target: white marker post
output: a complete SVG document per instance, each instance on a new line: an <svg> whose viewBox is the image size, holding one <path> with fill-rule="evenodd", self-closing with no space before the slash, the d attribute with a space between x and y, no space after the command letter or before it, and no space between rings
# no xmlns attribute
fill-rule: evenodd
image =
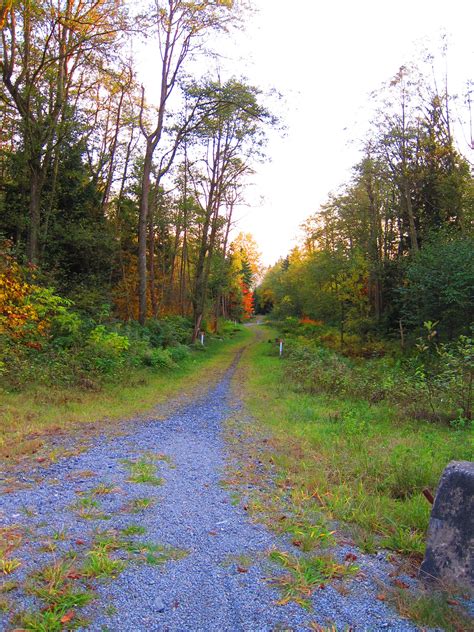
<svg viewBox="0 0 474 632"><path fill-rule="evenodd" d="M201 345L204 346L204 340L205 336L203 332L201 332L200 337Z"/></svg>
<svg viewBox="0 0 474 632"><path fill-rule="evenodd" d="M283 340L280 339L279 344L279 352L280 358L283 354Z"/></svg>

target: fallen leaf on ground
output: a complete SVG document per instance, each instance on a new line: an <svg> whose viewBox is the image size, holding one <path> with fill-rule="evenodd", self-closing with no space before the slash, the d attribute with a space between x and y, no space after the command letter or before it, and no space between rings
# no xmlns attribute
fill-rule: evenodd
<svg viewBox="0 0 474 632"><path fill-rule="evenodd" d="M69 611L61 617L60 621L62 624L66 624L70 622L73 619L75 615L74 611L70 610L72 611Z"/></svg>
<svg viewBox="0 0 474 632"><path fill-rule="evenodd" d="M402 589L406 589L410 586L406 583L399 579L395 579L393 583L394 583L395 586Z"/></svg>

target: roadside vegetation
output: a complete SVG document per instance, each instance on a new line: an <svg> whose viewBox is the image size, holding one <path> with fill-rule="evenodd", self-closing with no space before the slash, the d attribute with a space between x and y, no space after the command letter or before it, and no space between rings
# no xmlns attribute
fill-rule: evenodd
<svg viewBox="0 0 474 632"><path fill-rule="evenodd" d="M443 401L433 418L430 394L417 379L418 369L409 374L395 359L351 360L322 346L316 334L307 338L308 325L291 324L291 333L287 322L283 358L279 359L274 330L267 330L268 339L248 351L249 391L247 401L252 414L271 427L279 447L274 458L294 495L306 499L302 501L324 509L333 517L353 525L356 539L362 549L373 552L379 548L386 548L420 558L424 550L424 539L431 507L422 490L435 491L441 472L450 460L473 460L472 426L456 416L456 407L450 424L448 410ZM464 379L464 365L459 380Z"/></svg>
<svg viewBox="0 0 474 632"><path fill-rule="evenodd" d="M51 290L28 282L23 271L11 258L5 264L4 275L0 274L0 291L5 299L3 306L0 369L0 456L14 460L28 454L53 461L59 455L42 452L45 435L64 431L80 424L117 419L145 412L171 395L177 394L204 380L212 380L212 371L230 361L236 347L242 344L248 334L241 326L220 319L211 333L205 332L205 345L199 341L192 343L193 325L189 318L174 316L148 321L144 326L115 319L108 311L88 317L76 309L72 302L57 295Z"/></svg>
<svg viewBox="0 0 474 632"><path fill-rule="evenodd" d="M289 319L265 327L260 341L245 352L243 360L244 392L247 409L258 425L247 428L246 445L240 455L240 464L229 477L229 486L239 489L239 483L248 480L258 481L257 491L241 500L247 510L278 533L286 535L306 559L330 558L331 547L338 542L351 542L368 555L387 550L401 555L393 577L381 588L379 598L394 604L402 614L420 623L448 630L464 630L468 620L459 608L459 595L446 586L430 592L413 593L403 579L405 575L415 577L423 556L431 506L425 495L434 494L444 467L452 460L474 460L472 424L459 412L459 394L469 387L473 366L465 361L467 340L440 349L440 354L460 354L464 359L448 381L443 377L444 365L439 365L440 375L430 364L431 378L442 389L433 396L420 375L428 371L424 342L420 341L420 350L405 362L395 354L371 359L348 357L326 346L334 334L326 326ZM282 588L284 598L302 600L311 592L307 586L302 588L291 577L290 585ZM251 458L260 465L255 470L245 462L246 454L258 443ZM279 357L279 339L284 339L283 358ZM345 564L347 568L358 558L349 556Z"/></svg>
<svg viewBox="0 0 474 632"><path fill-rule="evenodd" d="M347 529L352 540L366 553L388 550L401 554L413 577L424 552L431 505L443 468L452 460L473 460L474 312L474 244L472 228L474 192L471 166L452 130L452 96L448 92L447 76L438 81L434 54L416 63L405 64L373 96L373 118L352 173L303 224L301 242L267 270L256 292L257 313L269 315L267 339L247 354L249 411L271 433L261 459L277 486L268 485L263 498L249 499L249 508L266 518L271 526L292 535L297 547L306 550L327 538L333 518L336 522L335 538ZM381 596L395 601L400 612L429 627L462 630L473 627L455 613L443 591L414 595L403 580ZM278 358L279 339L283 339L283 359Z"/></svg>

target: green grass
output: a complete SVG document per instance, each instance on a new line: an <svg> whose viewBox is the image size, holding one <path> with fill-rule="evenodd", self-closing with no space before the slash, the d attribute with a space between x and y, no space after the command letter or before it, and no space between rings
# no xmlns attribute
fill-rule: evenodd
<svg viewBox="0 0 474 632"><path fill-rule="evenodd" d="M147 458L142 458L135 460L123 460L122 463L126 466L130 473L128 480L128 482L137 483L148 484L156 486L160 486L164 483L164 479L156 476L156 466L154 462L150 462Z"/></svg>
<svg viewBox="0 0 474 632"><path fill-rule="evenodd" d="M111 516L103 512L101 506L100 501L96 499L93 495L87 495L78 499L71 507L71 508L80 518L88 520L109 520Z"/></svg>
<svg viewBox="0 0 474 632"><path fill-rule="evenodd" d="M80 433L82 437L97 430L94 425L99 424L101 430L108 427L113 431L113 422L118 419L130 418L150 410L155 406L176 395L189 394L201 385L211 382L231 363L237 349L243 346L252 334L243 328L235 336L222 341L208 336L206 343L206 352L196 351L179 367L171 371L158 373L148 369L130 369L122 382L105 384L99 392L54 386L46 387L35 386L17 393L2 391L0 407L0 457L13 461L29 456L36 457L47 445L49 437L65 431ZM55 459L62 455L54 454Z"/></svg>
<svg viewBox="0 0 474 632"><path fill-rule="evenodd" d="M366 550L375 550L376 544L420 558L424 551L424 539L429 520L430 506L422 494L423 487L436 488L443 469L450 460L473 460L472 449L468 431L457 431L445 426L403 418L385 402L372 404L360 399L346 399L298 392L286 378L284 371L285 361L279 359L273 347L266 342L259 342L248 349L243 355L244 395L248 410L263 428L270 427L273 438L262 459L276 468L278 486L291 496L293 509L297 514L314 513L328 516L359 527L358 538L366 542ZM275 338L275 332L264 330L266 339Z"/></svg>
<svg viewBox="0 0 474 632"><path fill-rule="evenodd" d="M472 629L472 620L458 607L458 603L449 593L434 591L419 591L415 592L404 589L397 588L390 591L387 596L388 602L393 604L401 614L422 626L426 626L433 629L439 629L449 632L463 632Z"/></svg>
<svg viewBox="0 0 474 632"><path fill-rule="evenodd" d="M269 554L269 559L278 564L288 572L284 575L272 578L268 581L280 589L282 593L282 599L278 602L281 606L293 600L307 609L311 607L310 597L317 588L322 588L332 580L349 576L357 572L358 568L352 564L346 565L338 564L330 555L297 557L291 555L285 552L273 549Z"/></svg>
<svg viewBox="0 0 474 632"><path fill-rule="evenodd" d="M143 535L146 533L146 528L142 526L138 525L131 525L121 530L121 533L126 536Z"/></svg>
<svg viewBox="0 0 474 632"><path fill-rule="evenodd" d="M86 577L93 578L102 578L106 577L115 578L125 569L126 564L121 560L117 560L110 557L108 547L104 545L97 545L96 547L87 552L85 561L81 569L81 573Z"/></svg>
<svg viewBox="0 0 474 632"><path fill-rule="evenodd" d="M74 584L75 580L80 574L74 567L74 559L69 560L63 559L45 567L31 576L27 582L25 589L27 593L33 595L42 601L44 605L38 612L20 612L15 615L15 621L22 629L37 632L56 632L64 629L67 623L67 629L74 629L85 624L78 616L77 618L75 610L83 607L95 598L94 593Z"/></svg>

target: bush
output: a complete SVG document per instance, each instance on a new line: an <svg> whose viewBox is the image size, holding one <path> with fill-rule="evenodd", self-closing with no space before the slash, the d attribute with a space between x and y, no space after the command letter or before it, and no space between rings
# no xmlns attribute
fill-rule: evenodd
<svg viewBox="0 0 474 632"><path fill-rule="evenodd" d="M183 362L190 357L190 348L184 345L179 345L168 349L169 354L173 362L179 364Z"/></svg>
<svg viewBox="0 0 474 632"><path fill-rule="evenodd" d="M82 330L84 323L79 315L64 308L61 308L56 315L52 318L50 330L53 344L59 347L66 348L70 348L81 343L82 335Z"/></svg>
<svg viewBox="0 0 474 632"><path fill-rule="evenodd" d="M151 320L147 321L143 334L149 339L151 346L157 348L161 347L166 348L175 346L179 344L185 344L189 342L192 334L192 326L189 320L180 316L170 316L160 320Z"/></svg>
<svg viewBox="0 0 474 632"><path fill-rule="evenodd" d="M289 348L286 356L288 361L286 369L287 374L301 390L311 393L326 392L337 394L344 392L345 385L350 380L351 370L346 360L337 354L322 347L312 348L297 345Z"/></svg>
<svg viewBox="0 0 474 632"><path fill-rule="evenodd" d="M104 325L99 325L90 332L84 354L84 359L90 362L93 368L104 374L109 374L123 366L126 354L130 346L130 342L128 338L112 331L108 331Z"/></svg>
<svg viewBox="0 0 474 632"><path fill-rule="evenodd" d="M156 369L171 369L176 367L176 365L172 358L169 349L150 349L145 352L142 358L142 362L144 366L150 367Z"/></svg>

